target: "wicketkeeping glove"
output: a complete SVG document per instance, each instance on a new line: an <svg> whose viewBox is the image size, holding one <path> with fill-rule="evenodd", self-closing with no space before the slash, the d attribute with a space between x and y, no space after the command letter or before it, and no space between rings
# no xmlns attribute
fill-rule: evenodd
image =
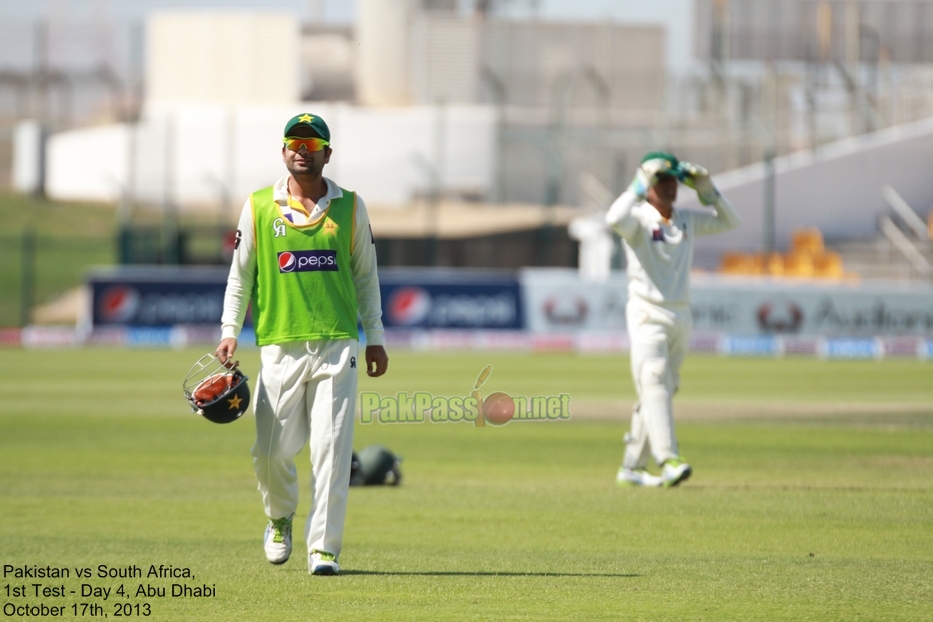
<svg viewBox="0 0 933 622"><path fill-rule="evenodd" d="M704 205L709 205L715 202L720 194L713 183L708 171L703 167L687 162L680 162L680 166L681 178L684 184L696 191L700 202Z"/></svg>
<svg viewBox="0 0 933 622"><path fill-rule="evenodd" d="M668 160L660 158L654 158L641 163L629 188L640 200L644 200L647 194L647 191L657 183L657 174L665 174L676 175L677 171L671 170L671 164Z"/></svg>

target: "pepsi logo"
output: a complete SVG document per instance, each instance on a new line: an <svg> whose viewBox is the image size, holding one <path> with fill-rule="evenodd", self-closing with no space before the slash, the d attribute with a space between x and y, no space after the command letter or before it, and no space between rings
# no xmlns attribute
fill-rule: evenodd
<svg viewBox="0 0 933 622"><path fill-rule="evenodd" d="M414 286L407 286L396 289L390 296L387 307L390 324L405 326L412 326L420 324L428 317L432 306L431 295L423 288Z"/></svg>
<svg viewBox="0 0 933 622"><path fill-rule="evenodd" d="M295 251L285 251L278 253L279 273L331 271L339 271L336 250L317 250L305 251L297 250Z"/></svg>
<svg viewBox="0 0 933 622"><path fill-rule="evenodd" d="M293 272L297 264L296 256L291 252L286 251L279 254L278 259L280 272Z"/></svg>
<svg viewBox="0 0 933 622"><path fill-rule="evenodd" d="M99 316L103 322L111 323L124 323L134 317L138 312L140 301L140 294L135 288L126 286L115 286L104 290L97 303Z"/></svg>

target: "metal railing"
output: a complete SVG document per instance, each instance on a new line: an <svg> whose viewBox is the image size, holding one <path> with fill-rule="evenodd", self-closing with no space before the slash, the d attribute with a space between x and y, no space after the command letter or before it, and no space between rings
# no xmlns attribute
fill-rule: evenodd
<svg viewBox="0 0 933 622"><path fill-rule="evenodd" d="M906 229L916 237L916 242L888 215L881 216L879 220L879 227L882 233L891 244L909 263L917 274L923 278L933 279L933 264L928 256L931 250L931 238L929 229L927 225L893 187L888 185L883 188L882 194L885 201L893 210Z"/></svg>

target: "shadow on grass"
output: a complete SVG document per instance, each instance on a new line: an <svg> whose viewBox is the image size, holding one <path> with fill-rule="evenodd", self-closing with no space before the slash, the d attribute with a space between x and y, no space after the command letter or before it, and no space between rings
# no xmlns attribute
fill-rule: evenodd
<svg viewBox="0 0 933 622"><path fill-rule="evenodd" d="M633 574L609 572L497 572L493 571L483 572L465 572L444 570L419 572L412 572L381 570L341 570L340 575L364 575L410 577L618 577L628 579L643 576L639 574Z"/></svg>

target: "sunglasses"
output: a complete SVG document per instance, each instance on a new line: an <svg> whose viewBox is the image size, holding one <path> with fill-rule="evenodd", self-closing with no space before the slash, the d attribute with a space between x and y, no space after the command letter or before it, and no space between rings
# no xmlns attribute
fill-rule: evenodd
<svg viewBox="0 0 933 622"><path fill-rule="evenodd" d="M329 145L328 141L321 138L311 138L289 137L285 137L283 141L287 149L298 152L303 146L308 152L313 152L322 150Z"/></svg>

